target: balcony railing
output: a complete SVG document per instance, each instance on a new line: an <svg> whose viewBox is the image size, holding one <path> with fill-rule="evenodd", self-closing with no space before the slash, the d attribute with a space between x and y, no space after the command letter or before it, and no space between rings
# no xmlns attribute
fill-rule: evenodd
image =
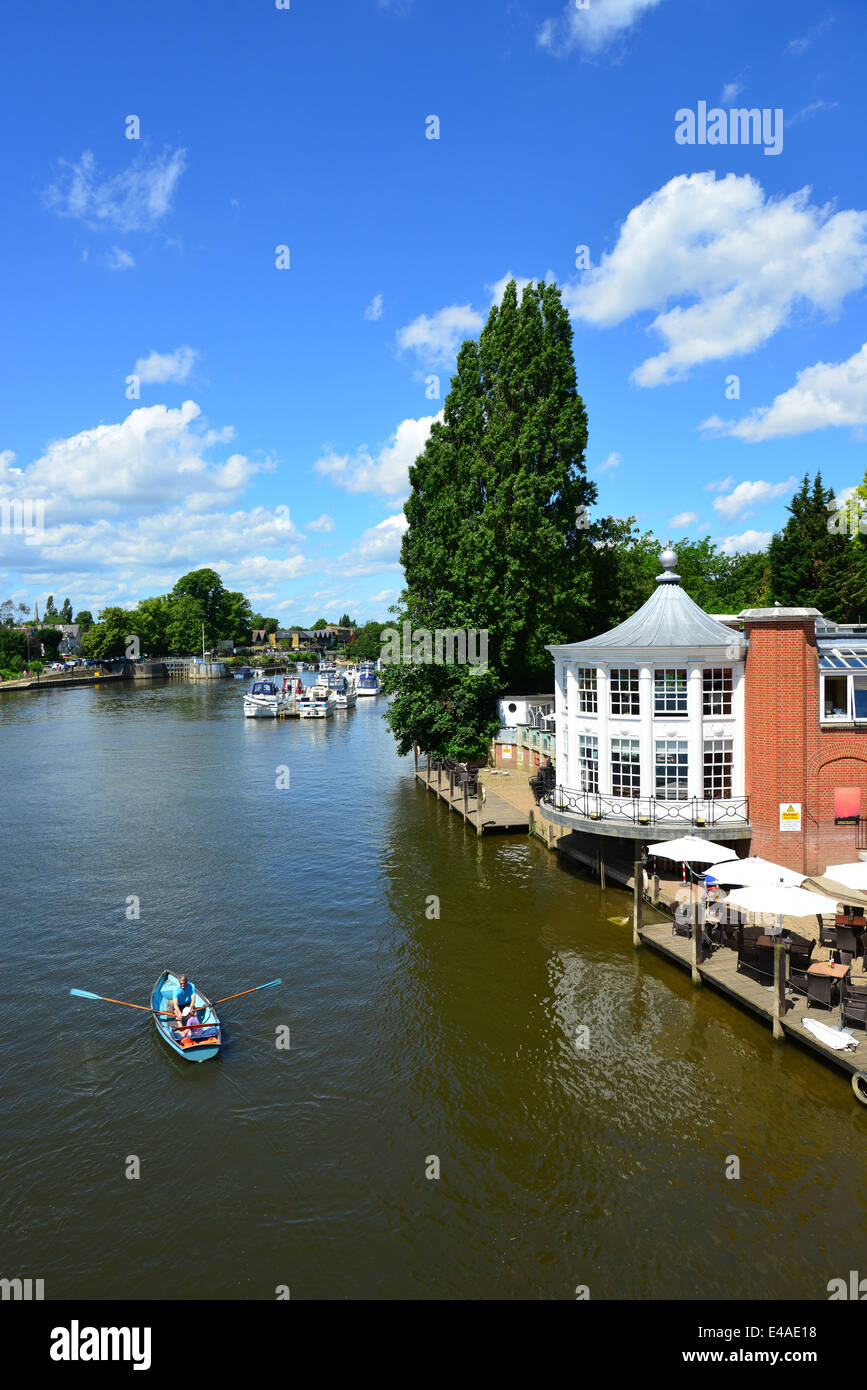
<svg viewBox="0 0 867 1390"><path fill-rule="evenodd" d="M749 797L744 797L719 800L700 798L673 801L643 797L612 797L590 792L580 792L557 786L540 802L543 808L572 815L583 820L618 820L640 825L682 824L696 826L744 825L749 823Z"/></svg>

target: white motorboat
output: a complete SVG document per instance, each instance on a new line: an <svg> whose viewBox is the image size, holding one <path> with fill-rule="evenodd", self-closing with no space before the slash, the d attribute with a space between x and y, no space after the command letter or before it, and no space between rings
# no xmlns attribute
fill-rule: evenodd
<svg viewBox="0 0 867 1390"><path fill-rule="evenodd" d="M338 674L330 680L330 689L334 692L337 709L347 709L355 707L357 700L357 692L354 685L349 682L343 674Z"/></svg>
<svg viewBox="0 0 867 1390"><path fill-rule="evenodd" d="M378 696L382 690L382 684L374 663L363 663L359 668L358 679L356 688L358 696Z"/></svg>
<svg viewBox="0 0 867 1390"><path fill-rule="evenodd" d="M301 718L325 718L333 716L336 705L335 692L329 688L316 685L306 688L298 698L299 713Z"/></svg>
<svg viewBox="0 0 867 1390"><path fill-rule="evenodd" d="M255 680L250 691L243 696L244 714L246 718L276 718L281 698L280 694L273 682L266 680Z"/></svg>

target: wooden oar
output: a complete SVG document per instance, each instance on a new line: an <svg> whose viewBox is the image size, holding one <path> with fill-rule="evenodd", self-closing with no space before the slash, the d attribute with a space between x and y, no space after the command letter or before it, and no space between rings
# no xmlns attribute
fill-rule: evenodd
<svg viewBox="0 0 867 1390"><path fill-rule="evenodd" d="M238 993L233 995L224 997L216 1001L212 1001L213 1005L219 1004L265 988L281 984L283 979L278 978L267 983Z"/></svg>
<svg viewBox="0 0 867 1390"><path fill-rule="evenodd" d="M110 1002L127 1007L131 1007L152 1013L164 1012L154 1010L147 1006L143 1006L125 1001L121 1001L105 996L100 996L94 993L73 988L69 990L71 995L104 1002Z"/></svg>

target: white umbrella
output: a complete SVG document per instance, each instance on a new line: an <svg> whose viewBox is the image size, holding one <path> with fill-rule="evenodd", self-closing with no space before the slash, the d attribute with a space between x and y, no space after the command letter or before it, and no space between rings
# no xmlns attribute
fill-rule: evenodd
<svg viewBox="0 0 867 1390"><path fill-rule="evenodd" d="M787 886L799 886L807 876L757 856L741 859L734 859L729 862L714 864L711 876L719 883L724 885Z"/></svg>
<svg viewBox="0 0 867 1390"><path fill-rule="evenodd" d="M763 883L734 889L728 896L725 904L756 914L779 919L776 930L782 930L782 916L801 917L817 916L823 913L836 913L837 903L835 899L798 887L767 883Z"/></svg>
<svg viewBox="0 0 867 1390"><path fill-rule="evenodd" d="M824 871L823 877L830 879L848 888L858 890L867 889L867 863L860 861L828 866Z"/></svg>
<svg viewBox="0 0 867 1390"><path fill-rule="evenodd" d="M732 849L707 840L692 836L686 836L648 845L647 853L678 862L694 862L700 864L713 864L732 859Z"/></svg>

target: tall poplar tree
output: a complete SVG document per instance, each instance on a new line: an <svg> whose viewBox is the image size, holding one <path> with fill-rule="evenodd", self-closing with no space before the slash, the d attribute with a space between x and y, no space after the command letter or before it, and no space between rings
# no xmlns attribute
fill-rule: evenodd
<svg viewBox="0 0 867 1390"><path fill-rule="evenodd" d="M585 631L593 589L595 553L588 509L596 499L596 486L587 479L584 461L587 433L586 411L577 390L571 326L557 285L528 284L519 302L516 282L509 282L500 305L493 307L478 342L463 343L441 422L434 425L424 450L410 470L411 494L404 508L408 523L401 551L407 586L396 616L424 630L473 628L488 632L488 667L396 664L386 668L386 688L396 696L388 717L402 752L417 741L428 751L453 756L482 756L497 725L494 696L507 690L550 690L553 677L547 643L574 640Z"/></svg>

